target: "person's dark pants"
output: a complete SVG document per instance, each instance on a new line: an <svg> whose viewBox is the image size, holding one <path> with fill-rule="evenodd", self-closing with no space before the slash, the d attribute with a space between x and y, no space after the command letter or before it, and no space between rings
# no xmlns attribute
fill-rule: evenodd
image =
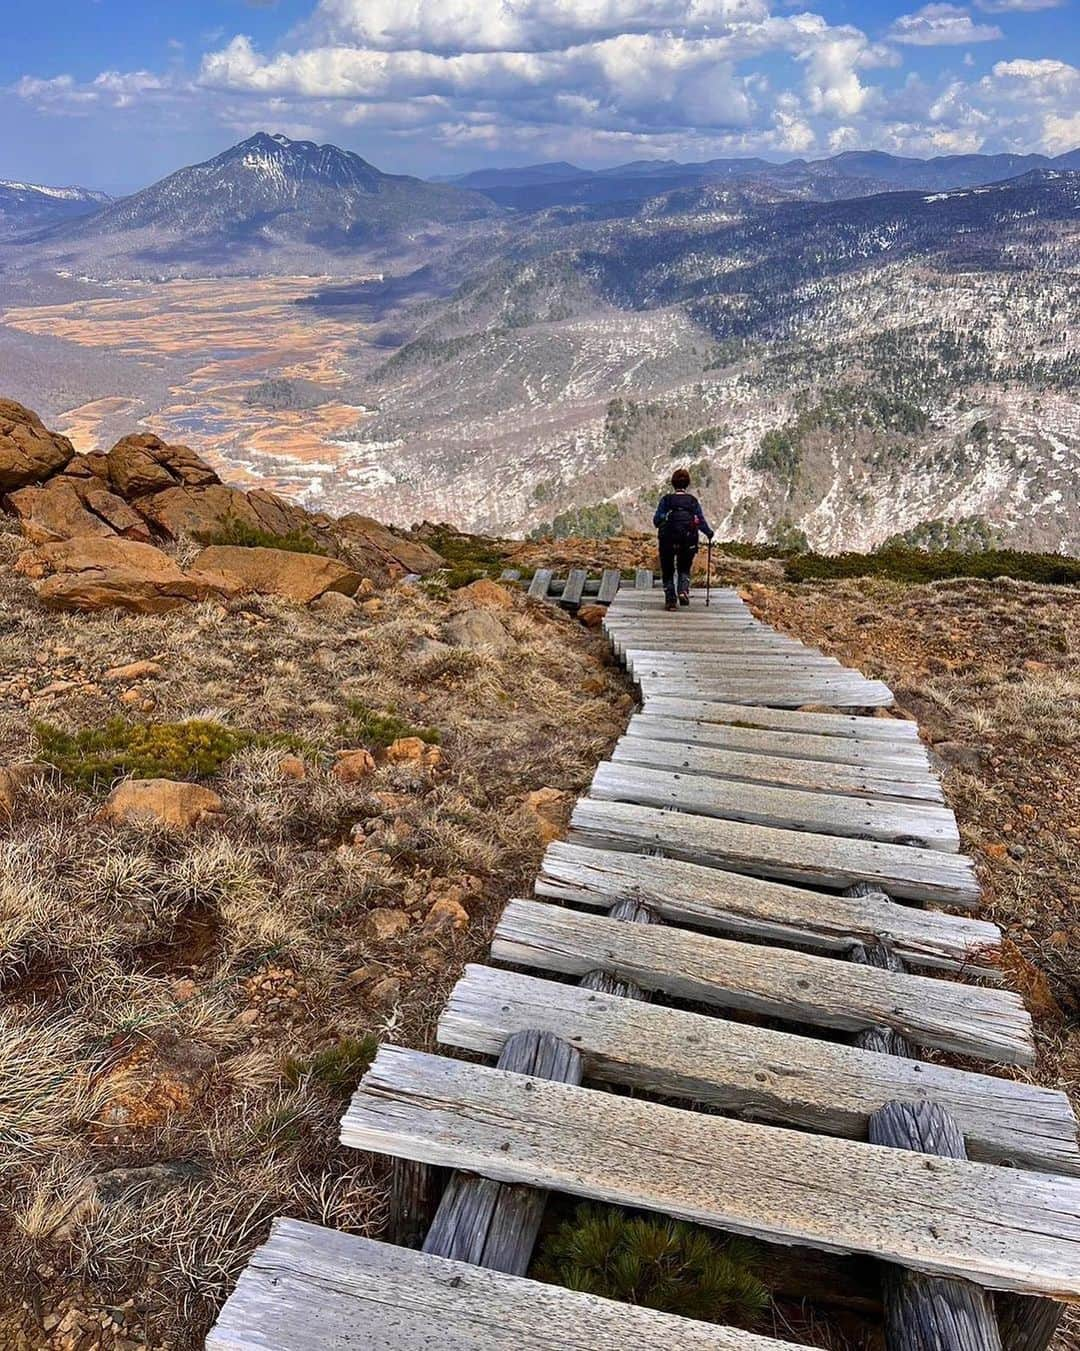
<svg viewBox="0 0 1080 1351"><path fill-rule="evenodd" d="M690 574L697 547L696 543L681 543L665 540L662 536L659 540L660 565L666 602L676 602L677 594L688 594L690 589Z"/></svg>

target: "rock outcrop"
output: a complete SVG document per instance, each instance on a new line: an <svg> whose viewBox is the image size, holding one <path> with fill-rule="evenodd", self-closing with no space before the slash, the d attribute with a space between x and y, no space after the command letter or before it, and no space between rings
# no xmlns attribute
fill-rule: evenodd
<svg viewBox="0 0 1080 1351"><path fill-rule="evenodd" d="M160 549L137 541L111 537L107 538L80 538L48 544L23 553L16 561L14 570L33 580L38 597L46 607L63 610L89 611L118 608L144 614L162 613L222 592L209 580L188 575Z"/></svg>
<svg viewBox="0 0 1080 1351"><path fill-rule="evenodd" d="M123 438L113 446L106 456L108 478L114 489L123 497L128 500L179 486L202 487L220 483L220 479L210 466L187 446L168 444L153 434L138 434Z"/></svg>
<svg viewBox="0 0 1080 1351"><path fill-rule="evenodd" d="M446 566L445 560L432 548L418 540L397 534L372 518L356 513L350 513L333 522L333 532L347 555L360 571L378 581L390 581L407 574L425 575Z"/></svg>
<svg viewBox="0 0 1080 1351"><path fill-rule="evenodd" d="M270 548L216 545L203 549L193 562L190 577L203 580L210 588L229 594L253 593L278 596L304 605L330 592L336 592L349 596L355 593L363 578L338 560L320 555Z"/></svg>
<svg viewBox="0 0 1080 1351"><path fill-rule="evenodd" d="M48 430L37 415L14 401L0 399L0 492L7 492L42 481L61 470L75 455L74 447L67 438Z"/></svg>
<svg viewBox="0 0 1080 1351"><path fill-rule="evenodd" d="M117 536L149 543L152 537L149 526L122 498L109 491L102 481L92 474L86 478L64 472L39 485L28 485L9 494L8 504L19 519L25 536L30 543L37 545L76 538Z"/></svg>

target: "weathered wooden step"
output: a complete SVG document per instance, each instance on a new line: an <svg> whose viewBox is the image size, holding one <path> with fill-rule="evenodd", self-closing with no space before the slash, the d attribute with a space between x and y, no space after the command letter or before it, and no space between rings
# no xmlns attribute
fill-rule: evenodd
<svg viewBox="0 0 1080 1351"><path fill-rule="evenodd" d="M863 840L880 840L954 853L959 850L959 832L951 809L932 804L842 796L719 779L625 763L602 762L596 769L589 791L593 799L634 803L729 820Z"/></svg>
<svg viewBox="0 0 1080 1351"><path fill-rule="evenodd" d="M720 700L698 701L670 695L656 694L649 699L645 712L651 716L792 732L806 734L920 744L917 724L912 721L883 717L759 708Z"/></svg>
<svg viewBox="0 0 1080 1351"><path fill-rule="evenodd" d="M822 956L741 942L661 925L629 926L607 917L535 901L511 900L497 925L491 949L494 960L578 977L594 970L680 1000L751 1012L792 1022L856 1032L875 1026L890 1027L916 1044L1001 1063L1031 1064L1035 1060L1031 1021L1020 997L1011 991L974 987L931 977L841 962Z"/></svg>
<svg viewBox="0 0 1080 1351"><path fill-rule="evenodd" d="M929 1273L959 1276L986 1286L1080 1302L1080 1181L945 1158L733 1120L580 1087L570 1087L384 1044L343 1118L343 1144L653 1211L776 1242L802 1244L835 1252L859 1252Z"/></svg>
<svg viewBox="0 0 1080 1351"><path fill-rule="evenodd" d="M685 702L729 702L789 708L797 708L805 704L822 705L839 708L868 707L886 707L893 703L893 694L883 682L845 674L834 677L823 675L814 677L792 673L786 676L741 678L736 674L718 674L708 677L639 676L637 680L648 707L651 699L676 695Z"/></svg>
<svg viewBox="0 0 1080 1351"><path fill-rule="evenodd" d="M971 860L963 855L736 822L637 805L582 798L576 805L570 822L578 840L636 852L657 848L677 858L737 872L841 890L862 881L875 884L892 896L947 906L972 907L979 905L980 891Z"/></svg>
<svg viewBox="0 0 1080 1351"><path fill-rule="evenodd" d="M711 722L696 722L641 713L633 715L627 727L628 735L656 741L691 742L700 747L712 747L765 755L867 767L901 776L909 772L929 772L930 761L927 749L918 741L886 742L874 739L792 732Z"/></svg>
<svg viewBox="0 0 1080 1351"><path fill-rule="evenodd" d="M621 738L612 751L612 760L671 771L682 771L700 776L796 788L811 791L859 797L915 799L937 803L944 802L943 789L927 770L909 769L907 773L864 766L837 765L817 760L802 760L701 746L694 743L669 740L651 740L629 735Z"/></svg>
<svg viewBox="0 0 1080 1351"><path fill-rule="evenodd" d="M810 678L846 674L861 678L858 673L842 667L836 659L812 653L742 653L694 652L682 657L676 654L643 651L630 647L623 654L626 669L637 679L644 677L665 677L677 683L686 678L725 678L751 671L774 678L782 674Z"/></svg>
<svg viewBox="0 0 1080 1351"><path fill-rule="evenodd" d="M587 1078L691 1101L744 1117L864 1140L869 1116L890 1101L935 1102L949 1111L963 1128L970 1158L1075 1176L1080 1175L1077 1124L1066 1094L1028 1084L877 1053L859 1048L611 996L515 972L471 964L455 988L438 1024L442 1044L498 1057L512 1035L530 1029L548 1032L570 1044L585 1057Z"/></svg>
<svg viewBox="0 0 1080 1351"><path fill-rule="evenodd" d="M269 1239L253 1255L206 1341L208 1351L470 1351L562 1351L608 1351L629 1347L665 1351L677 1346L699 1351L799 1351L791 1343L628 1305L290 1219L275 1220Z"/></svg>
<svg viewBox="0 0 1080 1351"><path fill-rule="evenodd" d="M818 891L674 859L596 848L561 840L548 845L535 888L537 894L606 910L622 899L641 903L669 922L834 953L846 953L854 943L889 942L904 961L922 967L956 969L976 964L1000 945L1001 931L992 923L896 903L881 894L857 897Z"/></svg>

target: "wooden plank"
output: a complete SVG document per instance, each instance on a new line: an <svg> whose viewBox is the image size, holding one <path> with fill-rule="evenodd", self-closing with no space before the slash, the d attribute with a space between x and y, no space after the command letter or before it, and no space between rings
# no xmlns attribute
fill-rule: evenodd
<svg viewBox="0 0 1080 1351"><path fill-rule="evenodd" d="M581 602L587 577L587 570L580 568L576 568L570 571L560 602L564 608L577 608Z"/></svg>
<svg viewBox="0 0 1080 1351"><path fill-rule="evenodd" d="M785 678L763 679L716 676L708 678L640 677L636 679L646 700L674 695L689 701L720 701L791 708L797 708L805 704L826 705L839 708L860 707L887 707L894 702L892 693L883 682L847 675L835 677L801 677L791 674Z"/></svg>
<svg viewBox="0 0 1080 1351"><path fill-rule="evenodd" d="M834 953L846 953L853 942L873 943L888 940L905 960L920 967L958 969L970 965L1000 945L1001 932L994 923L898 904L879 893L866 897L835 895L669 858L592 848L560 839L547 847L535 887L536 894L604 910L623 898L644 904L670 923Z"/></svg>
<svg viewBox="0 0 1080 1351"><path fill-rule="evenodd" d="M698 701L675 696L658 694L651 697L646 711L650 716L735 725L808 734L920 744L917 724L911 721L884 717L774 709L761 709L720 700Z"/></svg>
<svg viewBox="0 0 1080 1351"><path fill-rule="evenodd" d="M643 610L662 608L664 604L664 596L660 588L648 588L643 595L639 589L628 591L620 597L620 606L628 609ZM715 588L712 592L712 601L737 603L745 606L745 603L735 588ZM705 595L705 588L699 584L691 588L691 599L704 601ZM638 571L652 577L644 568Z"/></svg>
<svg viewBox="0 0 1080 1351"><path fill-rule="evenodd" d="M942 1159L841 1139L746 1123L598 1091L560 1085L384 1044L342 1121L341 1142L350 1147L398 1154L661 1213L776 1242L800 1244L835 1252L858 1252L936 1274L961 1276L992 1287L1080 1302L1080 1181L965 1161Z"/></svg>
<svg viewBox="0 0 1080 1351"><path fill-rule="evenodd" d="M728 821L642 806L583 798L576 804L572 817L573 839L636 852L658 848L676 858L732 871L839 890L862 881L873 882L892 896L946 906L975 907L980 903L980 891L971 860L963 855Z"/></svg>
<svg viewBox="0 0 1080 1351"><path fill-rule="evenodd" d="M648 739L628 735L621 738L612 751L612 760L667 770L680 770L697 775L860 797L916 799L938 803L944 802L943 789L927 768L913 766L905 772L873 766L838 765L818 760L803 760L702 746L695 743Z"/></svg>
<svg viewBox="0 0 1080 1351"><path fill-rule="evenodd" d="M268 1241L256 1250L206 1341L208 1351L415 1351L504 1351L511 1346L517 1351L621 1351L629 1346L646 1351L667 1351L676 1346L695 1351L799 1351L792 1344L734 1329L691 1320L437 1257L290 1219L275 1220Z"/></svg>
<svg viewBox="0 0 1080 1351"><path fill-rule="evenodd" d="M843 667L835 659L804 652L747 652L735 654L715 651L696 652L681 656L677 654L645 651L631 647L624 650L623 658L629 672L637 679L645 676L667 678L677 687L686 679L741 678L750 671L773 678L782 674L797 679L846 674L860 678L859 673Z"/></svg>
<svg viewBox="0 0 1080 1351"><path fill-rule="evenodd" d="M636 590L651 590L653 586L653 575L651 571L643 568L638 568L636 572L634 586Z"/></svg>
<svg viewBox="0 0 1080 1351"><path fill-rule="evenodd" d="M553 569L541 568L535 572L529 587L528 594L531 598L545 599L552 580Z"/></svg>
<svg viewBox="0 0 1080 1351"><path fill-rule="evenodd" d="M520 581L521 573L519 569L505 569L500 575L499 581L504 582L515 582Z"/></svg>
<svg viewBox="0 0 1080 1351"><path fill-rule="evenodd" d="M1002 1063L1033 1064L1034 1048L1031 1021L1020 996L1011 991L968 986L927 976L856 966L823 956L741 942L665 926L630 928L602 916L535 901L511 900L497 925L491 949L493 959L540 970L578 976L595 969L680 1000L740 1010L797 1023L856 1032L874 1026L888 1027L919 1045Z"/></svg>
<svg viewBox="0 0 1080 1351"><path fill-rule="evenodd" d="M661 717L642 713L631 716L627 731L629 735L657 741L690 742L700 747L711 747L818 762L845 764L895 772L899 777L908 772L928 770L930 762L927 749L918 741L885 742L878 740L783 731Z"/></svg>
<svg viewBox="0 0 1080 1351"><path fill-rule="evenodd" d="M597 595L597 603L610 605L615 599L621 584L621 574L618 568L609 568L603 570Z"/></svg>
<svg viewBox="0 0 1080 1351"><path fill-rule="evenodd" d="M837 1043L695 1013L609 997L599 998L575 986L471 964L453 991L438 1024L441 1044L493 1056L521 1029L535 1027L566 1039L585 1057L587 1080L624 1086L666 1097L681 1098L745 1118L795 1126L854 1139L864 1139L869 1117L888 1101L937 1102L961 1123L972 1159L1061 1174L1080 1175L1075 1118L1066 1094L1019 1082L885 1055Z"/></svg>
<svg viewBox="0 0 1080 1351"><path fill-rule="evenodd" d="M800 831L901 844L953 853L960 849L959 831L951 809L930 803L850 797L684 774L627 763L602 762L596 769L589 791L590 797L604 801L634 803L734 821Z"/></svg>

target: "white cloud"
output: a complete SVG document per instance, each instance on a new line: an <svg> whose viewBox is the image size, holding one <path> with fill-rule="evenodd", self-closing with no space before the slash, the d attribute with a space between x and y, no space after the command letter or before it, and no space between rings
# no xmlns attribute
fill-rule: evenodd
<svg viewBox="0 0 1080 1351"><path fill-rule="evenodd" d="M899 16L891 26L888 35L892 41L906 45L925 46L952 45L994 40L1003 38L1002 30L995 25L982 25L974 23L967 9L948 3L932 3L911 14Z"/></svg>
<svg viewBox="0 0 1080 1351"><path fill-rule="evenodd" d="M976 8L988 13L1025 12L1034 12L1063 7L1069 0L975 0Z"/></svg>
<svg viewBox="0 0 1080 1351"><path fill-rule="evenodd" d="M551 50L623 35L676 33L688 37L706 37L733 24L758 22L768 17L768 0L598 0L320 0L308 30L314 45L346 44L383 50L415 49L442 53Z"/></svg>

